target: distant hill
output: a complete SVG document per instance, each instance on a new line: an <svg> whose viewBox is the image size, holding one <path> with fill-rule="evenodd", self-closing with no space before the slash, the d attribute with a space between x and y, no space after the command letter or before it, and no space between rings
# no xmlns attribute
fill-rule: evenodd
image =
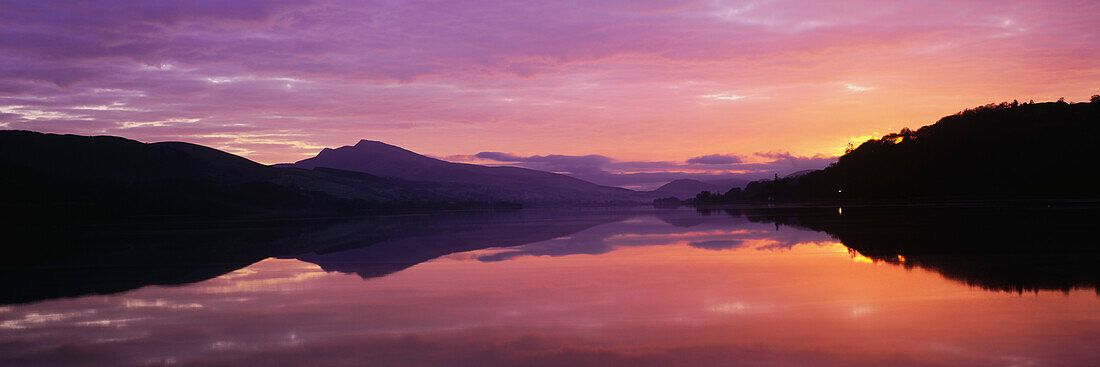
<svg viewBox="0 0 1100 367"><path fill-rule="evenodd" d="M438 182L475 185L492 194L494 199L519 202L528 204L597 203L622 202L647 198L644 194L621 188L604 186L560 174L515 167L495 167L449 162L421 155L399 147L372 140L362 140L353 146L346 146L334 149L326 148L316 156L291 164L276 165L280 167L294 167L306 169L329 168L366 173L378 176L405 180Z"/></svg>
<svg viewBox="0 0 1100 367"><path fill-rule="evenodd" d="M703 182L714 185L718 186L721 190L721 192L725 192L731 189L736 188L743 188L751 181L746 179L740 178L725 178L723 179L712 179L700 180Z"/></svg>
<svg viewBox="0 0 1100 367"><path fill-rule="evenodd" d="M713 194L723 194L734 188L739 189L750 182L747 180L734 178L730 179L708 180L704 181L692 179L678 179L670 182L650 192L659 197L674 197L682 199L694 198L699 192L707 191Z"/></svg>
<svg viewBox="0 0 1100 367"><path fill-rule="evenodd" d="M915 130L906 129L864 143L840 157L837 163L824 169L778 180L764 180L751 183L744 190L733 195L710 197L705 201L711 203L774 201L784 202L878 200L1022 199L1029 198L1100 198L1100 152L1096 148L1095 136L1100 135L1100 96L1091 103L1012 103L990 104L942 118L934 124Z"/></svg>
<svg viewBox="0 0 1100 367"><path fill-rule="evenodd" d="M695 197L695 195L703 191L709 191L713 193L723 193L727 190L723 190L720 186L693 179L677 179L662 186L653 191L655 193L660 193L661 195L677 197L682 199Z"/></svg>

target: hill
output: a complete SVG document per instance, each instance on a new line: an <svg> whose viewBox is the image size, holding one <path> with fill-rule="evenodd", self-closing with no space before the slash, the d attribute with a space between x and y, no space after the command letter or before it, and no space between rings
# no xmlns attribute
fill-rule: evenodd
<svg viewBox="0 0 1100 367"><path fill-rule="evenodd" d="M604 186L560 174L516 167L495 167L449 162L421 155L405 149L376 141L362 140L353 146L346 146L334 149L326 148L314 157L279 167L295 167L305 169L329 168L366 173L376 176L406 180L451 183L477 186L487 193L492 193L492 199L538 205L555 204L599 204L630 201L647 198L644 194L621 188Z"/></svg>
<svg viewBox="0 0 1100 367"><path fill-rule="evenodd" d="M744 191L704 198L701 203L721 203L775 201L784 202L886 200L916 201L921 200L1059 198L1100 198L1100 153L1095 148L1094 138L1100 131L1100 96L1091 103L1012 103L990 104L951 115L915 131L908 129L865 142L848 152L830 167L798 176L750 183Z"/></svg>

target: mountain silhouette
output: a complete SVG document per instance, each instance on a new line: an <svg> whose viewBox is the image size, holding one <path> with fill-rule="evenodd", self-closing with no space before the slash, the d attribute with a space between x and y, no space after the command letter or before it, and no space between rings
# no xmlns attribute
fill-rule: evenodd
<svg viewBox="0 0 1100 367"><path fill-rule="evenodd" d="M629 201L650 198L645 194L622 188L603 186L561 174L516 167L495 167L449 162L429 157L395 146L376 141L362 140L353 146L346 146L334 149L326 148L316 156L290 164L276 165L280 167L296 167L306 169L331 168L366 173L378 176L405 180L438 182L474 185L484 188L485 192L493 193L493 199L518 202L526 204L544 204L581 203L598 204Z"/></svg>
<svg viewBox="0 0 1100 367"><path fill-rule="evenodd" d="M272 178L274 174L268 167L241 157L199 145L179 142L145 143L113 136L85 136L46 134L27 131L0 131L0 162L8 169L92 180L106 179L130 182L175 179L212 180L235 183Z"/></svg>
<svg viewBox="0 0 1100 367"><path fill-rule="evenodd" d="M219 218L240 216L291 217L374 213L382 211L459 208L497 205L475 185L406 181L335 169L309 170L266 166L241 157L199 145L178 142L146 143L117 137L44 134L26 131L0 131L0 188L10 195L0 205L6 212L21 214L3 224L19 231L27 231L26 227L61 225L73 221L109 222L122 219L159 221L178 217L201 218Z"/></svg>

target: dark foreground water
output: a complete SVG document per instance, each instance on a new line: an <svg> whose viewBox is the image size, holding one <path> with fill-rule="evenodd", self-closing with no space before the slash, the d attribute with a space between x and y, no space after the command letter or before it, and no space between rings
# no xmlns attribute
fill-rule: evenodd
<svg viewBox="0 0 1100 367"><path fill-rule="evenodd" d="M350 366L486 365L623 366L703 365L798 366L1100 366L1100 300L1097 290L1095 223L1098 218L1094 209L912 208L746 209L697 212L693 209L600 209L457 213L266 225L249 223L215 229L177 228L139 232L87 229L42 240L62 250L24 249L8 260L3 281L5 305L0 307L0 366Z"/></svg>

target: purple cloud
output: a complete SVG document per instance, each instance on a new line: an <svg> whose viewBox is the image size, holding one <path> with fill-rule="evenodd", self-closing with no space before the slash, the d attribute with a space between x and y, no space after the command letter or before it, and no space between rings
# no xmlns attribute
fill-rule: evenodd
<svg viewBox="0 0 1100 367"><path fill-rule="evenodd" d="M597 172L601 172L601 168L611 162L612 159L604 156L596 155L572 156L566 155L555 155L521 157L509 153L493 152L481 152L473 156L479 158L502 162L517 163L523 163L526 167L555 172L565 172L575 174L580 174Z"/></svg>
<svg viewBox="0 0 1100 367"><path fill-rule="evenodd" d="M711 154L712 155L707 155L690 158L686 162L690 164L705 164L709 165L718 164L733 164L742 162L741 158L733 155Z"/></svg>
<svg viewBox="0 0 1100 367"><path fill-rule="evenodd" d="M780 152L768 152L762 153L758 152L753 155L771 160L771 165L777 167L783 167L798 168L818 166L822 167L836 161L837 157L832 157L818 154L811 157L794 156L789 152L778 153Z"/></svg>

